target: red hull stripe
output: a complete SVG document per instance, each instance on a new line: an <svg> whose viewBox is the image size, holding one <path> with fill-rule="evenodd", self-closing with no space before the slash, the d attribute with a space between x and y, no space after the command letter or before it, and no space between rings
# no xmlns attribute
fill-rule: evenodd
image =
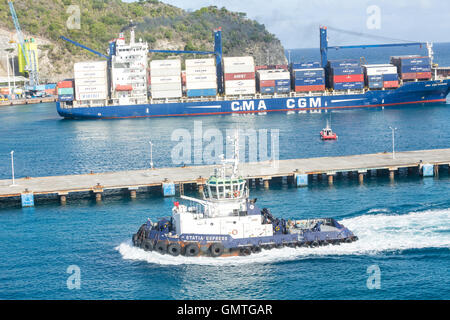
<svg viewBox="0 0 450 320"><path fill-rule="evenodd" d="M160 117L185 116L193 116L212 115L237 114L261 113L272 112L300 111L314 110L339 109L362 108L377 107L410 104L425 103L446 102L446 99L436 99L434 100L429 100L409 102L404 102L385 104L368 105L346 106L327 107L307 108L278 109L274 110L268 110L236 111L199 113L185 114L158 115L135 116L121 117L100 117L106 119L132 118Z"/></svg>

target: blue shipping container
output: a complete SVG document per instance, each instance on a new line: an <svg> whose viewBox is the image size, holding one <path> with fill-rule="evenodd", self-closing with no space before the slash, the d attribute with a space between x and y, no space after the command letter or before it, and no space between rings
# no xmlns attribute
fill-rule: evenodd
<svg viewBox="0 0 450 320"><path fill-rule="evenodd" d="M381 80L386 81L398 81L398 75L396 74L383 74L383 79Z"/></svg>
<svg viewBox="0 0 450 320"><path fill-rule="evenodd" d="M320 68L321 66L320 62L303 62L301 63L292 63L290 67L291 67L291 71L293 69L301 69L316 68Z"/></svg>
<svg viewBox="0 0 450 320"><path fill-rule="evenodd" d="M343 68L339 67L336 67L331 69L331 73L334 75L348 75L363 74L363 68L361 67L347 67Z"/></svg>
<svg viewBox="0 0 450 320"><path fill-rule="evenodd" d="M275 80L275 86L290 86L290 79L285 79L287 80Z"/></svg>
<svg viewBox="0 0 450 320"><path fill-rule="evenodd" d="M360 62L357 60L349 59L345 59L343 60L329 60L328 62L328 66L332 68L345 68L358 67L360 66Z"/></svg>
<svg viewBox="0 0 450 320"><path fill-rule="evenodd" d="M73 101L74 99L74 95L59 95L58 98L59 101L67 102L68 101Z"/></svg>
<svg viewBox="0 0 450 320"><path fill-rule="evenodd" d="M279 86L275 87L275 92L278 93L289 93L291 88L289 87L291 86Z"/></svg>
<svg viewBox="0 0 450 320"><path fill-rule="evenodd" d="M430 65L431 63L430 58L428 57L419 57L415 58L406 58L400 59L400 62L402 66L424 65ZM398 61L397 59L393 59L394 61Z"/></svg>
<svg viewBox="0 0 450 320"><path fill-rule="evenodd" d="M368 87L371 89L374 89L383 88L383 81L372 81L368 83Z"/></svg>
<svg viewBox="0 0 450 320"><path fill-rule="evenodd" d="M410 66L402 66L400 69L401 73L408 73L425 72L431 72L431 66L429 65L412 65Z"/></svg>
<svg viewBox="0 0 450 320"><path fill-rule="evenodd" d="M321 70L297 70L293 71L293 77L296 79L307 77L323 77L325 76L325 72L324 69L319 69Z"/></svg>
<svg viewBox="0 0 450 320"><path fill-rule="evenodd" d="M261 87L260 90L261 93L265 93L272 94L275 92L275 87Z"/></svg>
<svg viewBox="0 0 450 320"><path fill-rule="evenodd" d="M187 90L187 96L190 97L211 96L216 96L217 94L217 90L215 89L190 89L192 90Z"/></svg>
<svg viewBox="0 0 450 320"><path fill-rule="evenodd" d="M341 83L335 83L334 85L334 89L337 90L345 90L349 89L354 90L363 89L364 85L364 83L362 82L345 82Z"/></svg>
<svg viewBox="0 0 450 320"><path fill-rule="evenodd" d="M368 82L374 82L383 81L383 76L381 75L374 75L372 76L367 76Z"/></svg>
<svg viewBox="0 0 450 320"><path fill-rule="evenodd" d="M324 85L325 83L325 78L323 77L308 77L304 78L300 78L295 80L294 85L296 86L315 85Z"/></svg>

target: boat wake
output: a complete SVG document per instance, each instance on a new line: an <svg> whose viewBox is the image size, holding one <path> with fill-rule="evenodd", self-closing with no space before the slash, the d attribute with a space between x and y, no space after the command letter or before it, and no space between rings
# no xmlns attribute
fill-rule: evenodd
<svg viewBox="0 0 450 320"><path fill-rule="evenodd" d="M359 240L352 243L344 243L338 246L329 246L314 248L288 248L265 250L258 254L241 257L230 257L218 258L206 257L190 258L182 256L175 257L168 255L161 255L155 252L147 252L139 248L133 247L130 241L122 243L115 248L122 255L123 259L145 261L152 264L171 265L196 264L203 265L230 265L254 263L268 263L301 259L311 257L334 255L373 255L385 252L392 252L412 249L435 248L450 248L450 208L441 210L430 210L405 214L388 214L384 213L370 214L345 219L340 222L351 230L358 236ZM378 208L377 212L384 212Z"/></svg>

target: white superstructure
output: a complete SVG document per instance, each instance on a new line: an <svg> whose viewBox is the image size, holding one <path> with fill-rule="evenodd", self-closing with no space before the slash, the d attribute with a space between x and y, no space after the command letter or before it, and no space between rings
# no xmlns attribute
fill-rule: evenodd
<svg viewBox="0 0 450 320"><path fill-rule="evenodd" d="M130 44L126 43L123 32L116 41L115 53L112 57L111 64L111 98L114 104L140 104L147 103L148 99L147 86L147 68L148 64L147 60L148 48L148 44L140 39L136 43L134 28L130 30Z"/></svg>

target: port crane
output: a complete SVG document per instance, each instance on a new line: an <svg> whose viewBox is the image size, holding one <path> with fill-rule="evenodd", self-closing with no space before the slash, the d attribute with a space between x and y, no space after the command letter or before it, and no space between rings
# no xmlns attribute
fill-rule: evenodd
<svg viewBox="0 0 450 320"><path fill-rule="evenodd" d="M398 47L419 46L421 47L426 46L432 65L433 63L433 58L434 54L432 49L433 45L431 42L409 42L401 43L383 44L361 45L334 46L328 46L328 37L327 33L328 29L360 36L374 37L373 36L361 33L353 32L330 27L329 29L325 26L320 26L320 42L321 64L324 69L328 62L328 50L333 49L339 50L340 49L370 48L391 47ZM391 39L394 40L399 40L397 39Z"/></svg>
<svg viewBox="0 0 450 320"><path fill-rule="evenodd" d="M27 71L29 76L29 83L30 89L34 90L39 84L39 76L36 65L37 67L35 52L33 51L30 52L26 46L22 31L19 22L13 3L13 1L8 1L8 3L13 21L16 30L19 43L25 62L25 71Z"/></svg>

